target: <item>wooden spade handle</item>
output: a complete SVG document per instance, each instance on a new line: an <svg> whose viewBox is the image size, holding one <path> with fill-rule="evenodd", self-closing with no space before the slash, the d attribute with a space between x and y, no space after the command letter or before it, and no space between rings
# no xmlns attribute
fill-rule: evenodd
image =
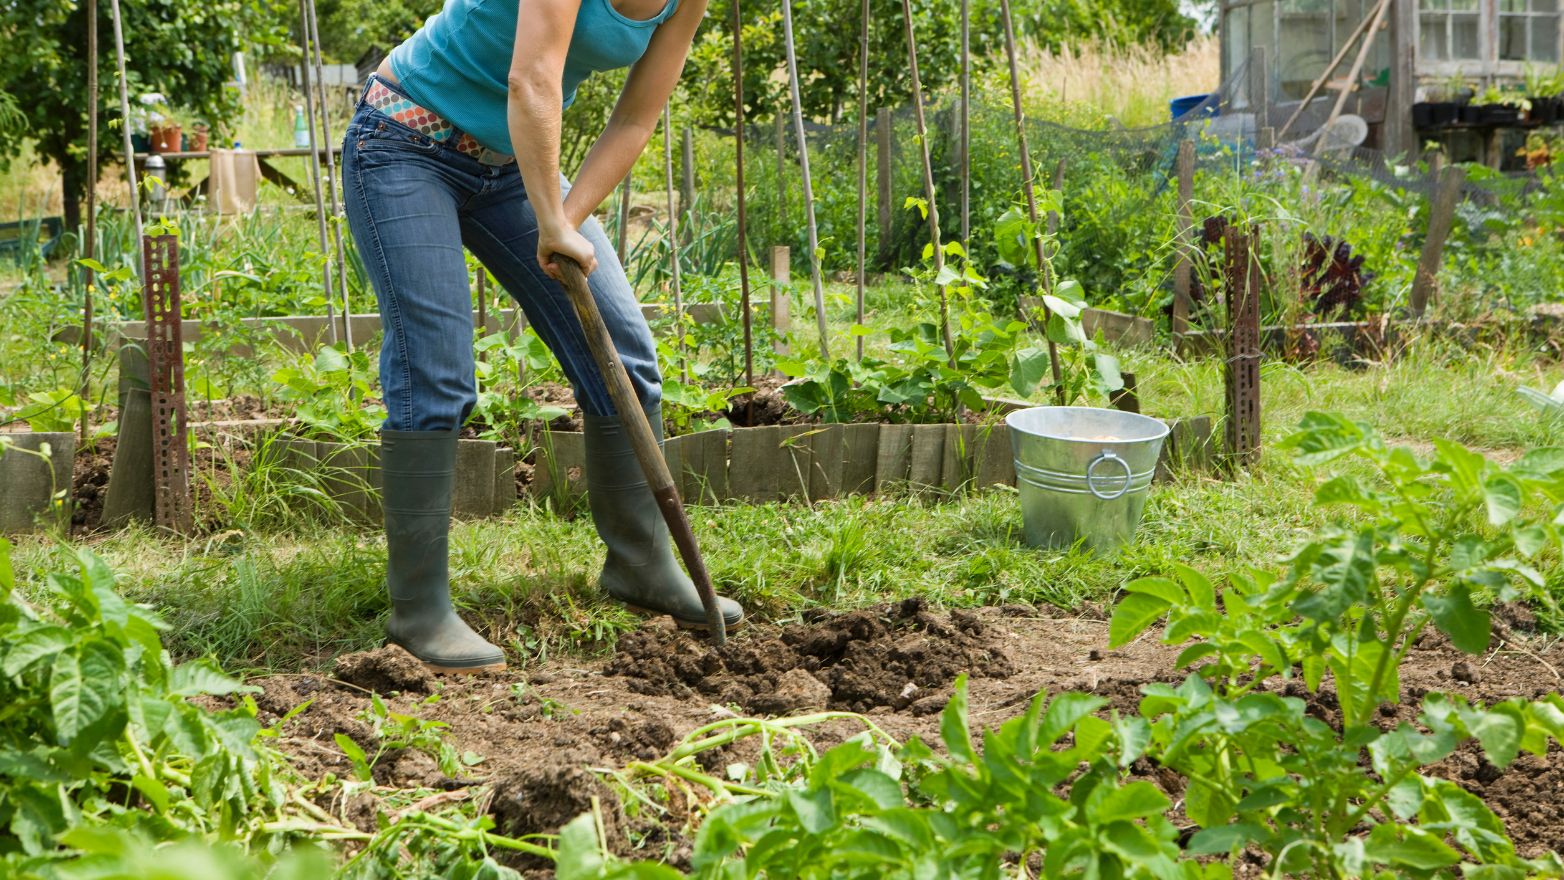
<svg viewBox="0 0 1564 880"><path fill-rule="evenodd" d="M726 643L725 623L711 580L659 443L635 393L628 374L608 332L584 274L577 262L562 254L555 254L555 259L561 267L564 287L582 325L587 342L656 501L702 601L711 639L718 647Z"/></svg>

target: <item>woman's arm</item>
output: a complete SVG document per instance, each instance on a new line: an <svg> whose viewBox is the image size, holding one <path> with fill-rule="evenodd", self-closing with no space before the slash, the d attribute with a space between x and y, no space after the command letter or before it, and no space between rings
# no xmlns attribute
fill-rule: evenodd
<svg viewBox="0 0 1564 880"><path fill-rule="evenodd" d="M559 181L559 167L563 69L582 0L519 0L518 25L508 82L507 122L518 167L539 226L538 259L546 274L561 279L554 255L563 254L574 258L588 274L596 268L593 246L576 230L581 220L572 221L564 208Z"/></svg>
<svg viewBox="0 0 1564 880"><path fill-rule="evenodd" d="M682 72L697 29L705 14L708 0L682 0L672 17L657 28L645 54L631 69L624 87L604 131L589 151L564 203L565 215L574 226L583 223L626 176L656 130L662 111Z"/></svg>

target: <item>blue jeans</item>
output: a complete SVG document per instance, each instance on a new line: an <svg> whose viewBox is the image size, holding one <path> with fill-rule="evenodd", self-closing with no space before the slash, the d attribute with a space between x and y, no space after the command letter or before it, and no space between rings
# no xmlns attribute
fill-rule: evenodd
<svg viewBox="0 0 1564 880"><path fill-rule="evenodd" d="M543 272L536 258L537 224L516 164L492 167L419 133L361 103L346 132L342 165L346 211L350 229L376 291L384 329L379 371L388 415L383 428L400 431L454 431L464 423L476 402L473 305L462 247L469 249L517 301L530 323L560 362L584 413L614 416L615 410L564 288ZM589 278L591 290L643 407L659 403L661 390L655 343L621 263L599 224L590 219L579 230L595 247L598 267Z"/></svg>

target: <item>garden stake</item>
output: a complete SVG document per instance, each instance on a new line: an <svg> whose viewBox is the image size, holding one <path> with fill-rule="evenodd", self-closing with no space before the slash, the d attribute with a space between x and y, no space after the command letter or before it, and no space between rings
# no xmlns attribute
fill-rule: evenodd
<svg viewBox="0 0 1564 880"><path fill-rule="evenodd" d="M99 115L98 50L98 13L97 0L87 0L87 40L88 62L87 85L88 106L87 205L86 231L82 255L87 259L95 259L96 219L96 195ZM94 310L94 287L95 275L90 268L83 267L84 295L82 347L82 370L79 397L83 402L91 400L90 377ZM85 446L89 437L90 407L83 407L80 425L80 443Z"/></svg>
<svg viewBox="0 0 1564 880"><path fill-rule="evenodd" d="M924 185L936 278L942 273L944 266L944 253L942 245L936 196L918 65L916 41L911 4L911 0L902 0L909 56L913 98L920 150L923 166ZM937 284L939 295L942 334L949 364L953 370L957 368L950 322L948 292L945 284Z"/></svg>
<svg viewBox="0 0 1564 880"><path fill-rule="evenodd" d="M354 349L351 321L352 312L348 289L345 249L342 238L337 190L335 158L332 148L333 140L330 127L324 82L323 65L315 0L305 0L314 58L315 81L319 96L321 134L325 144L326 184L332 221L330 227L336 254L336 273L343 312L343 338L349 351ZM319 162L321 154L317 153L314 161Z"/></svg>
<svg viewBox="0 0 1564 880"><path fill-rule="evenodd" d="M1006 49L1010 74L1012 102L1022 168L1024 194L1028 208L1030 221L1035 229L1040 219L1035 193L1034 170L1030 156L1019 82L1013 22L1009 0L1001 0L1001 12L1005 34ZM1056 399L1059 405L1065 404L1061 367L1055 342L1047 336L1045 323L1044 336L1048 349ZM1034 244L1040 278L1047 270L1042 240L1034 235ZM1051 317L1051 311L1045 303L1043 307L1046 320Z"/></svg>
<svg viewBox="0 0 1564 880"><path fill-rule="evenodd" d="M732 65L735 88L735 99L737 244L744 340L746 386L754 387L751 294L749 285L744 150L745 144L745 124L740 0L732 0L732 29L734 40ZM755 397L751 393L747 408L752 413Z"/></svg>
<svg viewBox="0 0 1564 880"><path fill-rule="evenodd" d="M970 113L971 87L970 11L970 0L960 0L960 91L959 146L960 153L959 172L961 183L960 208L960 233L962 245L970 252Z"/></svg>
<svg viewBox="0 0 1564 880"><path fill-rule="evenodd" d="M798 143L802 181L802 197L804 202L813 292L821 359L830 363L829 339L824 304L819 241L809 161L809 153L803 119L791 7L792 0L783 0L782 5L785 44L795 132Z"/></svg>
<svg viewBox="0 0 1564 880"><path fill-rule="evenodd" d="M627 260L628 232L633 180L633 168L626 175L620 186L620 198L617 218L616 243L616 253L622 265Z"/></svg>
<svg viewBox="0 0 1564 880"><path fill-rule="evenodd" d="M335 345L339 340L339 330L336 323L333 303L332 278L328 246L324 198L322 191L318 141L316 137L315 94L311 78L311 41L307 5L307 0L299 0L300 36L303 59L300 68L301 81L305 97L310 153L309 170L313 191L317 222L318 241L323 260L322 275L324 299L331 342Z"/></svg>
<svg viewBox="0 0 1564 880"><path fill-rule="evenodd" d="M582 325L585 337L655 498L702 601L712 642L719 647L727 643L725 622L708 572L701 555L689 520L660 447L648 420L636 416L642 409L579 264L567 256L556 253L555 258L561 267L564 287Z"/></svg>
<svg viewBox="0 0 1564 880"><path fill-rule="evenodd" d="M135 242L141 242L143 235L143 226L130 126L121 124L123 147L125 155L125 172L129 193L129 203L134 226ZM118 72L121 120L131 119L129 104L122 17L118 0L111 0L111 10L116 46L116 60ZM145 267L139 247L133 249L136 253L138 271L145 277Z"/></svg>
<svg viewBox="0 0 1564 880"><path fill-rule="evenodd" d="M867 74L868 67L870 6L869 0L862 0L862 22L860 34L860 58L858 88L859 98L857 158L858 162L858 198L859 202L857 240L856 326L862 327L865 322L867 190ZM864 336L860 334L856 340L856 357L860 362L864 356Z"/></svg>
<svg viewBox="0 0 1564 880"><path fill-rule="evenodd" d="M669 215L667 236L670 254L672 288L674 297L675 331L680 365L681 381L686 385L690 382L684 330L684 311L681 277L679 223L675 203L673 176L671 120L671 101L665 104L663 115L664 167L667 204ZM678 206L678 210L689 210L688 204Z"/></svg>

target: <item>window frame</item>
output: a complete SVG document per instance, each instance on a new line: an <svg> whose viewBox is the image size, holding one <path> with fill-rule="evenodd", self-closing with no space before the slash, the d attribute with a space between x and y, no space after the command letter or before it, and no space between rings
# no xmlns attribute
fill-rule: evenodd
<svg viewBox="0 0 1564 880"><path fill-rule="evenodd" d="M1411 0L1415 5L1413 17L1416 31L1411 42L1417 75L1424 77L1448 77L1458 75L1468 77L1517 79L1524 76L1528 68L1541 64L1550 66L1564 63L1564 0L1555 0L1557 8L1552 14L1558 19L1556 56L1553 61L1521 60L1504 60L1499 58L1501 17L1522 16L1532 19L1549 15L1548 11L1529 11L1522 13L1501 13L1500 0L1478 0L1480 58L1475 59L1433 60L1424 57L1422 48L1424 0ZM1448 14L1448 10L1430 10L1427 14Z"/></svg>

